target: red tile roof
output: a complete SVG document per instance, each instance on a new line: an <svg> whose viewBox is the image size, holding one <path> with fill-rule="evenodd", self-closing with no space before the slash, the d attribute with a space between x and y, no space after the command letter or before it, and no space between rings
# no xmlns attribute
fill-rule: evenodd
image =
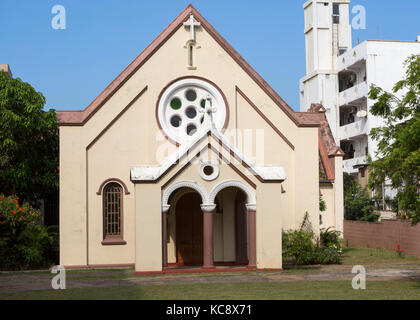
<svg viewBox="0 0 420 320"><path fill-rule="evenodd" d="M334 158L338 156L343 156L344 154L340 147L336 145L333 135L325 114L326 110L321 104L312 104L310 108L308 113L313 115L317 115L319 119L320 124L319 133L319 166L321 174L320 180L325 181L329 181L333 182L335 178L335 163Z"/></svg>

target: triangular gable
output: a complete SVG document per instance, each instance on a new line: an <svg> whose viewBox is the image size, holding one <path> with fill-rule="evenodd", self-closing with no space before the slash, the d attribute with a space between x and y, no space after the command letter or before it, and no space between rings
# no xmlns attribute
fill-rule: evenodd
<svg viewBox="0 0 420 320"><path fill-rule="evenodd" d="M193 151L197 145L210 135L213 138L238 161L262 182L283 182L286 178L285 171L282 166L258 166L249 159L239 150L235 147L215 128L210 128L201 135L196 137L188 143L182 145L166 159L162 165L146 166L132 166L130 172L130 178L133 183L156 182L168 173L170 169L178 163L186 156Z"/></svg>
<svg viewBox="0 0 420 320"><path fill-rule="evenodd" d="M301 116L290 107L275 91L239 54L210 24L190 3L169 25L158 37L117 76L83 111L58 111L57 116L58 124L62 126L83 126L123 85L175 32L179 29L192 13L196 20L200 22L202 26L215 40L233 59L259 86L287 116L298 126L310 126L319 127L318 117L313 117L313 113L305 116Z"/></svg>

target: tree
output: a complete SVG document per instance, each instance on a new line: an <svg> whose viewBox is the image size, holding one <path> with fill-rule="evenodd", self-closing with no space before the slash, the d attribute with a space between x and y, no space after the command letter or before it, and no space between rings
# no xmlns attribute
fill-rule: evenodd
<svg viewBox="0 0 420 320"><path fill-rule="evenodd" d="M40 199L58 189L58 131L55 110L44 111L45 99L42 93L38 92L29 84L24 82L20 79L9 78L4 72L0 72L0 192L7 196L16 195L23 200L28 201L34 204Z"/></svg>
<svg viewBox="0 0 420 320"><path fill-rule="evenodd" d="M370 111L373 115L381 117L385 120L385 126L373 129L370 134L372 138L378 141L377 159L370 164L370 172L369 187L373 189L385 182L386 179L390 179L393 188L398 191L396 197L399 209L409 215L412 219L413 224L417 224L420 220L420 200L419 189L420 167L420 55L414 55L405 60L406 74L404 79L396 83L391 94L376 86L372 86L369 93L369 98L376 101ZM400 93L401 98L397 97L397 93Z"/></svg>
<svg viewBox="0 0 420 320"><path fill-rule="evenodd" d="M371 199L370 198L366 188L362 188L362 187L357 181L353 181L353 183L348 183L345 192L344 199L344 203L345 219L348 220L362 221L377 222L380 216L380 214L376 211Z"/></svg>

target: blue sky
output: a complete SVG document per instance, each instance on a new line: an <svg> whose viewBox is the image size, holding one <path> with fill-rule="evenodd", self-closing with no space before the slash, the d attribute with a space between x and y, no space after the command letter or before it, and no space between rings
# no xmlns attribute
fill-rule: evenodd
<svg viewBox="0 0 420 320"><path fill-rule="evenodd" d="M14 77L18 77L31 84L47 98L46 108L54 108L58 110L85 108L142 50L191 2L218 31L294 109L299 110L299 80L305 73L305 60L302 0L265 0L255 1L233 0L157 0L153 1L133 0L0 0L0 63L8 63L11 67ZM415 40L420 32L420 0L385 1L381 0L353 0L350 6L363 5L367 11L367 29L353 31L353 42L377 38L378 26L380 39L395 40ZM51 27L52 7L59 4L66 8L66 30L55 30Z"/></svg>

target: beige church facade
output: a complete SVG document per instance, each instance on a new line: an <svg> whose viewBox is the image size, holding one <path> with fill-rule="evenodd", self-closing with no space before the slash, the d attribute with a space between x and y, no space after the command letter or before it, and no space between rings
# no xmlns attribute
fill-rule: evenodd
<svg viewBox="0 0 420 320"><path fill-rule="evenodd" d="M333 227L341 231L343 221L342 152L334 143L322 106L314 105L309 112L299 113L292 110L281 98L217 32L191 4L83 111L59 111L57 115L60 127L60 264L67 267L134 266L136 272L164 272L187 266L208 270L223 266L243 267L247 269L282 269L282 231L299 228L306 211L316 234L321 228ZM327 211L320 214L319 207L320 192L327 204Z"/></svg>

